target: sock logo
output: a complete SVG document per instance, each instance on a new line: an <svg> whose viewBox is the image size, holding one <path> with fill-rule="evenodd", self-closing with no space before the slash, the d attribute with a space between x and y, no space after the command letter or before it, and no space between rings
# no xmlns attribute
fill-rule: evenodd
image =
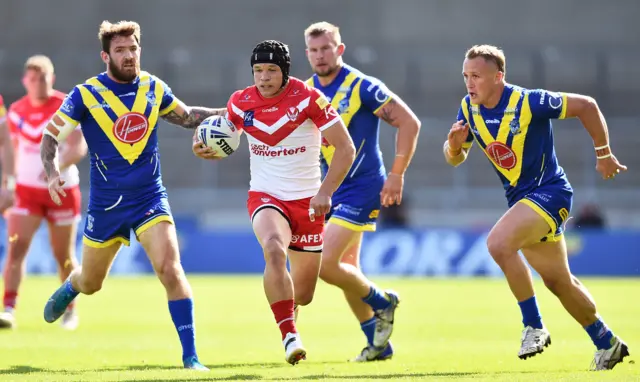
<svg viewBox="0 0 640 382"><path fill-rule="evenodd" d="M181 325L177 327L178 332L180 332L184 330L193 330L194 328L194 324L188 324L186 325Z"/></svg>

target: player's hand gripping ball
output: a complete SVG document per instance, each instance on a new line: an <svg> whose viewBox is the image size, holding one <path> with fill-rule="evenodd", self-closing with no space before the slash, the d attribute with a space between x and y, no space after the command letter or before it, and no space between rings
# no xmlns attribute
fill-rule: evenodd
<svg viewBox="0 0 640 382"><path fill-rule="evenodd" d="M194 138L194 153L201 157L205 157L196 152L197 145L204 146L201 148L210 148L215 153L213 157L204 159L219 159L227 157L237 150L240 143L241 130L234 126L234 124L225 116L216 115L207 118L200 124L196 130Z"/></svg>

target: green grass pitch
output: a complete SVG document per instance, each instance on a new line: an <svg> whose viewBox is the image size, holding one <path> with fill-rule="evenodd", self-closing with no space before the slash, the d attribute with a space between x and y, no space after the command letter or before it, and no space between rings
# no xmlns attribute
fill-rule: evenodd
<svg viewBox="0 0 640 382"><path fill-rule="evenodd" d="M521 329L520 312L503 279L376 279L380 286L396 288L402 298L392 339L397 353L392 361L358 364L346 362L360 351L364 344L364 337L337 289L320 282L313 304L301 309L298 326L308 353L307 360L296 366L286 365L279 333L263 293L261 277L255 276L190 276L196 300L197 344L201 361L213 370L207 373L180 370L180 345L169 315L162 287L154 277L111 277L97 295L79 297L80 326L76 332L66 332L57 324L46 324L41 316L44 304L59 282L54 278L29 277L23 285L17 312L18 328L0 333L0 381L109 381L324 380L331 381L402 380L579 381L640 381L640 365L633 362L640 350L640 279L583 279L598 303L599 309L608 325L628 343L632 355L612 371L594 373L587 371L595 350L584 330L566 314L558 301L537 281L537 293L544 322L551 332L552 344L544 353L526 361L517 359Z"/></svg>

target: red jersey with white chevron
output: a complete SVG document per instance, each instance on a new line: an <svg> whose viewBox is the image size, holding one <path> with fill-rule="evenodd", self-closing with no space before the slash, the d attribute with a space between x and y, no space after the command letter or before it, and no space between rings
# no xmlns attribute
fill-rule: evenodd
<svg viewBox="0 0 640 382"><path fill-rule="evenodd" d="M297 78L290 77L285 89L281 94L272 98L262 98L255 85L236 92L231 96L227 106L229 117L236 127L246 131L249 145L251 175L250 190L269 194L281 200L297 200L315 196L321 184L320 156L321 132L338 121L340 117L323 94L317 90L309 87Z"/></svg>
<svg viewBox="0 0 640 382"><path fill-rule="evenodd" d="M40 144L44 130L50 119L62 104L66 95L56 90L45 104L37 107L33 106L26 95L11 105L7 115L7 120L13 140L17 138L16 180L17 184L37 188L47 188L47 183L44 177L44 169L40 155ZM79 174L76 166L71 166L61 172L61 179L65 181L65 188L74 186L79 184ZM64 150L64 141L60 146L60 151Z"/></svg>

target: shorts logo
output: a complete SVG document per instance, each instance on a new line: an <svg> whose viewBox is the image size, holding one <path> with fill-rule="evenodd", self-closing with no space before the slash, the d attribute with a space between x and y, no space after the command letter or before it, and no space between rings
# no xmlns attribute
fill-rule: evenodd
<svg viewBox="0 0 640 382"><path fill-rule="evenodd" d="M569 213L567 209L565 208L561 208L558 212L559 215L562 220L562 222L566 221L569 215Z"/></svg>
<svg viewBox="0 0 640 382"><path fill-rule="evenodd" d="M261 200L263 203L267 203L271 201L271 199L270 198L262 197Z"/></svg>
<svg viewBox="0 0 640 382"><path fill-rule="evenodd" d="M505 169L510 170L516 166L517 160L515 153L509 147L504 144L500 142L493 142L486 146L486 153L496 166Z"/></svg>
<svg viewBox="0 0 640 382"><path fill-rule="evenodd" d="M291 242L291 244L313 244L320 243L322 240L322 234L308 234L304 235L292 235Z"/></svg>
<svg viewBox="0 0 640 382"><path fill-rule="evenodd" d="M358 216L362 213L362 208L358 208L343 204L339 204L335 209L336 212L339 211L342 213L347 215Z"/></svg>
<svg viewBox="0 0 640 382"><path fill-rule="evenodd" d="M92 232L93 230L94 223L94 219L92 215L87 215L87 219L86 228L89 232Z"/></svg>
<svg viewBox="0 0 640 382"><path fill-rule="evenodd" d="M378 218L379 214L380 211L378 210L373 210L369 215L369 219L373 219Z"/></svg>
<svg viewBox="0 0 640 382"><path fill-rule="evenodd" d="M147 118L143 115L139 113L130 112L119 117L114 124L113 131L114 136L121 142L132 145L142 140L145 136L148 130L149 126Z"/></svg>

